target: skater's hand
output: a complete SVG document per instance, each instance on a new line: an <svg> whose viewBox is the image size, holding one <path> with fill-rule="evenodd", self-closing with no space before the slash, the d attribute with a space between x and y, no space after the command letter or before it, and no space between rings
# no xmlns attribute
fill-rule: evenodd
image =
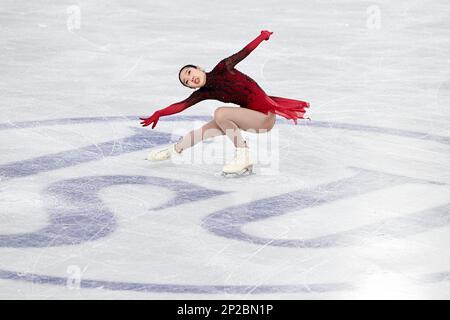
<svg viewBox="0 0 450 320"><path fill-rule="evenodd" d="M262 38L267 41L273 33L274 32L271 32L267 30L262 30L261 33Z"/></svg>
<svg viewBox="0 0 450 320"><path fill-rule="evenodd" d="M144 127L148 126L153 123L152 128L153 129L154 129L156 125L159 120L160 115L159 114L157 110L153 115L147 118L140 118L141 122L139 123Z"/></svg>

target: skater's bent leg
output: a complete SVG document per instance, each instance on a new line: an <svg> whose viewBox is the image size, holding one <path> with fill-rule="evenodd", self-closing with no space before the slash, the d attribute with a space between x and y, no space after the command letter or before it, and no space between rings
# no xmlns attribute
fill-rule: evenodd
<svg viewBox="0 0 450 320"><path fill-rule="evenodd" d="M264 133L270 131L273 127L275 123L276 119L276 115L272 113L265 114L261 112L249 109L243 108L236 108L237 110L230 115L231 119L238 125L238 127L246 131L252 131L256 133Z"/></svg>
<svg viewBox="0 0 450 320"><path fill-rule="evenodd" d="M176 152L181 152L204 140L218 136L223 135L227 132L227 135L236 147L247 147L246 143L241 134L240 129L247 131L262 132L269 131L273 126L275 122L275 115L270 113L266 115L260 112L249 109L233 107L219 107L214 114L214 120L207 123L200 128L192 131L185 135L175 146Z"/></svg>
<svg viewBox="0 0 450 320"><path fill-rule="evenodd" d="M212 120L198 129L191 131L182 138L175 146L176 151L180 153L180 152L187 149L204 140L218 136L223 135L224 133L214 120Z"/></svg>
<svg viewBox="0 0 450 320"><path fill-rule="evenodd" d="M270 131L273 127L275 122L275 114L270 113L266 115L266 114L253 110L244 108L228 107L219 107L214 114L214 120L222 130L227 135L237 148L248 147L240 132L240 129L247 131L251 131L259 133Z"/></svg>

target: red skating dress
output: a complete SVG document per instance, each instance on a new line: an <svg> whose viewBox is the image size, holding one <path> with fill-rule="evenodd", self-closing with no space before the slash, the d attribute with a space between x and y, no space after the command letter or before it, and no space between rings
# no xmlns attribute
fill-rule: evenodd
<svg viewBox="0 0 450 320"><path fill-rule="evenodd" d="M246 57L264 40L268 39L267 34L263 33L237 53L227 58L222 60L214 67L212 71L206 73L206 84L191 94L188 98L184 100L157 111L150 118L144 119L141 118L143 126L147 126L153 122L153 129L160 116L165 116L180 112L193 105L203 100L212 99L221 101L227 103L231 103L267 114L270 112L293 120L297 125L297 119L302 119L306 111L305 109L309 107L309 103L304 101L272 96L268 96L258 84L253 79L236 69L235 66Z"/></svg>

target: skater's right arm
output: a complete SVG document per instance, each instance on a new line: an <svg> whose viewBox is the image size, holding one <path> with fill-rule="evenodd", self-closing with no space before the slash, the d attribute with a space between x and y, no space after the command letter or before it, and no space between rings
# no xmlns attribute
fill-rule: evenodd
<svg viewBox="0 0 450 320"><path fill-rule="evenodd" d="M205 99L202 92L198 90L193 92L189 97L182 101L173 104L163 109L155 111L151 117L145 118L140 118L142 121L139 123L144 127L152 124L152 129L154 129L161 116L166 116L178 113L201 101Z"/></svg>

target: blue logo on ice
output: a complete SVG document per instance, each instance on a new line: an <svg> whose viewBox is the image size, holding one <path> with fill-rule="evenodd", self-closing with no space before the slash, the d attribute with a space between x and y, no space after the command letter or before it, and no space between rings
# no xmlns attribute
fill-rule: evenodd
<svg viewBox="0 0 450 320"><path fill-rule="evenodd" d="M319 249L324 248L352 246L360 240L381 237L400 238L450 224L450 203L424 211L382 221L354 229L309 239L274 239L255 236L245 233L242 227L248 223L316 206L386 188L407 183L443 184L429 181L358 168L352 168L354 176L306 190L299 190L219 210L204 217L201 224L204 229L217 236L262 245L278 247ZM0 235L0 248L44 248L68 245L77 245L105 237L114 232L117 226L114 214L104 206L99 196L100 191L111 186L127 184L136 185L150 185L168 189L176 195L172 199L152 210L160 210L198 201L212 199L227 192L209 189L184 181L151 176L106 175L102 176L88 176L58 181L48 186L45 192L51 201L48 205L48 224L41 229L30 233ZM141 150L170 142L170 134L134 128L134 135L121 139L15 162L0 165L1 182L6 183L11 179L25 177ZM246 285L195 285L142 283L81 279L80 288L101 288L113 290L126 290L146 292L197 293L235 293L320 292L352 289L356 284L347 282L317 284L267 285L250 286ZM416 139L426 140L450 145L450 138L409 131L360 125L333 123L332 129L371 132ZM0 130L68 124L131 120L136 121L137 117L103 117L99 118L81 118L0 124ZM5 270L0 270L0 279L24 281L41 284L66 285L66 278ZM426 281L443 281L449 278L446 272L426 275ZM166 119L170 121L191 120L206 120L208 117L187 117L180 116ZM312 127L330 128L330 123L313 121L303 124Z"/></svg>

